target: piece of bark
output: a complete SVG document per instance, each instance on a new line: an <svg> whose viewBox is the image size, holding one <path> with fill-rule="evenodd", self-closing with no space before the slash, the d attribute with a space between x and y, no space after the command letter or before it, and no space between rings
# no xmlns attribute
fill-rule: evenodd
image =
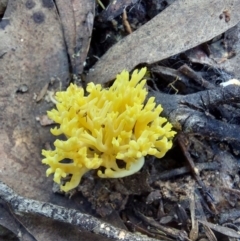
<svg viewBox="0 0 240 241"><path fill-rule="evenodd" d="M93 82L102 84L114 79L115 75L125 69L129 71L139 64L151 64L194 47L213 38L214 37L226 31L235 25L240 21L240 0L231 0L227 2L223 0L215 0L211 1L205 0L200 1L196 0L178 0L171 5L162 12L136 31L120 41L106 52L91 70L87 78L87 82ZM229 11L231 15L230 20L226 21L221 16L225 10Z"/></svg>

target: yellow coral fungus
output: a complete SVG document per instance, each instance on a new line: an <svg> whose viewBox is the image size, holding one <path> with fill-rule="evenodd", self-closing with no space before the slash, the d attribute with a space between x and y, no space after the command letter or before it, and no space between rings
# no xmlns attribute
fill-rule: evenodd
<svg viewBox="0 0 240 241"><path fill-rule="evenodd" d="M73 84L70 85L66 91L56 93L56 98L57 102L56 108L48 112L48 117L60 125L51 130L53 135L65 134L67 140L57 140L54 142L55 150L51 151L43 150L42 153L45 157L42 162L50 166L47 170L47 176L54 173L54 181L60 185L61 179L70 174L70 180L65 185L61 185L62 191L68 191L76 187L80 182L83 175L91 169L98 169L97 173L99 177L105 178L106 177L112 178L128 176L140 170L144 163L144 157L149 154L161 158L172 146L172 139L175 134L172 130L172 125L164 118L159 116L162 111L162 107L156 104L153 96L146 101L147 91L145 87L146 79L142 80L146 72L146 68L143 68L139 71L135 69L129 81L129 73L123 70L116 78L115 82L109 89L105 89L100 85L89 83L87 87L88 96L84 96L84 90ZM117 160L122 160L125 165L120 169ZM65 159L71 159L67 162Z"/></svg>

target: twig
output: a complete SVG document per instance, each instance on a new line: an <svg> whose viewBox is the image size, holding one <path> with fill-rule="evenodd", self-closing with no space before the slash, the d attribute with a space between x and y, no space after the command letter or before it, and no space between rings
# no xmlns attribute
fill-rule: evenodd
<svg viewBox="0 0 240 241"><path fill-rule="evenodd" d="M190 172L191 171L189 166L185 166L183 167L174 169L166 171L165 171L161 173L155 177L151 179L152 182L160 180L164 180L172 178L175 178L181 175L183 175ZM221 167L221 165L217 162L207 162L203 163L199 163L195 165L196 167L200 172L204 170L215 170L215 171L220 169Z"/></svg>
<svg viewBox="0 0 240 241"><path fill-rule="evenodd" d="M125 230L117 228L109 224L87 214L83 214L77 210L69 209L49 203L25 198L17 194L10 188L7 185L0 181L0 198L11 206L15 212L28 213L40 215L55 220L62 222L71 224L93 233L102 235L108 238L111 238L115 240L136 241L157 241L157 239L149 238L149 237L138 234L131 233Z"/></svg>
<svg viewBox="0 0 240 241"><path fill-rule="evenodd" d="M201 86L205 87L207 89L211 89L215 88L215 85L214 85L207 81L196 72L195 71L185 64L181 66L178 70L182 73L186 75L188 77L192 79Z"/></svg>
<svg viewBox="0 0 240 241"><path fill-rule="evenodd" d="M194 177L197 182L201 188L203 194L207 202L211 209L214 213L218 213L217 212L216 208L212 200L213 199L211 194L210 192L204 183L201 179L199 174L199 170L197 169L193 160L188 150L189 146L189 143L187 137L183 134L182 133L178 135L178 143L181 149L182 149L183 155L184 155Z"/></svg>
<svg viewBox="0 0 240 241"><path fill-rule="evenodd" d="M130 33L131 35L132 31L131 27L128 21L126 9L124 9L123 12L123 18L122 16L123 21L123 25L124 25L126 30L129 35Z"/></svg>
<svg viewBox="0 0 240 241"><path fill-rule="evenodd" d="M154 220L155 219L149 218L147 217L138 211L139 210L133 209L136 216L140 218L141 220L150 225L158 229L167 235L173 238L178 239L178 238L186 241L190 241L187 237L187 235L185 231L184 230L180 230L173 228L169 228L162 225Z"/></svg>
<svg viewBox="0 0 240 241"><path fill-rule="evenodd" d="M236 189L229 188L225 187L220 187L221 190L225 192L227 192L233 195L235 195L239 197L240 197L240 191Z"/></svg>

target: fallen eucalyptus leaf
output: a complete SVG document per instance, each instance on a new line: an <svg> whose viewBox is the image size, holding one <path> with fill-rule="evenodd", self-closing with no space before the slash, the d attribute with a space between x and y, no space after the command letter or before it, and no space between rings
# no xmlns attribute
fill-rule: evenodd
<svg viewBox="0 0 240 241"><path fill-rule="evenodd" d="M52 201L64 205L64 200L60 196L52 195L52 182L45 177L46 168L41 163L41 150L44 144L51 141L51 136L48 128L44 128L35 120L36 116L44 114L54 104L43 101L37 103L33 98L36 93L40 93L41 89L53 78L58 80L51 88L59 89L60 84L64 89L69 79L69 70L67 52L63 37L62 29L57 10L53 1L31 0L9 0L3 19L7 20L4 25L0 25L0 112L0 180L5 182L20 193L38 200ZM18 216L17 225L16 229L9 225L14 222L10 218L5 222L11 231L15 231L22 235L22 240L27 241L24 233L28 233L35 240L69 240L74 241L79 240L79 233L77 229L69 231L69 227L65 226L58 226L51 220L42 222L39 218L33 218L25 216ZM20 87L26 85L29 91L18 91ZM3 211L0 209L0 218L5 218ZM72 205L70 200L67 200L68 207ZM69 233L71 233L71 238L69 239ZM2 222L0 224L4 226Z"/></svg>
<svg viewBox="0 0 240 241"><path fill-rule="evenodd" d="M194 47L213 38L214 37L226 31L237 24L240 20L240 0L231 0L227 1L221 0L215 0L211 1L205 0L178 0L171 5L165 10L151 20L136 31L123 39L107 51L92 69L87 77L88 82L93 81L96 83L105 83L113 79L115 75L124 69L131 70L140 63L151 64ZM227 19L225 16L227 11L229 13Z"/></svg>

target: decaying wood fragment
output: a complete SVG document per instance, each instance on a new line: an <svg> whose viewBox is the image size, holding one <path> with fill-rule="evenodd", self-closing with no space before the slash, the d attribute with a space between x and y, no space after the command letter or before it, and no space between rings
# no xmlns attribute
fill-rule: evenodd
<svg viewBox="0 0 240 241"><path fill-rule="evenodd" d="M208 111L209 108L213 106L218 106L226 104L232 104L240 102L240 86L236 85L229 85L225 87L220 87L210 90L202 91L184 96L182 95L170 95L162 93L156 91L152 91L150 95L156 96L156 102L162 105L163 109L163 113L173 125L176 129L184 131L186 133L193 133L210 138L215 138L219 140L240 143L240 126L238 125L225 122L215 119Z"/></svg>

